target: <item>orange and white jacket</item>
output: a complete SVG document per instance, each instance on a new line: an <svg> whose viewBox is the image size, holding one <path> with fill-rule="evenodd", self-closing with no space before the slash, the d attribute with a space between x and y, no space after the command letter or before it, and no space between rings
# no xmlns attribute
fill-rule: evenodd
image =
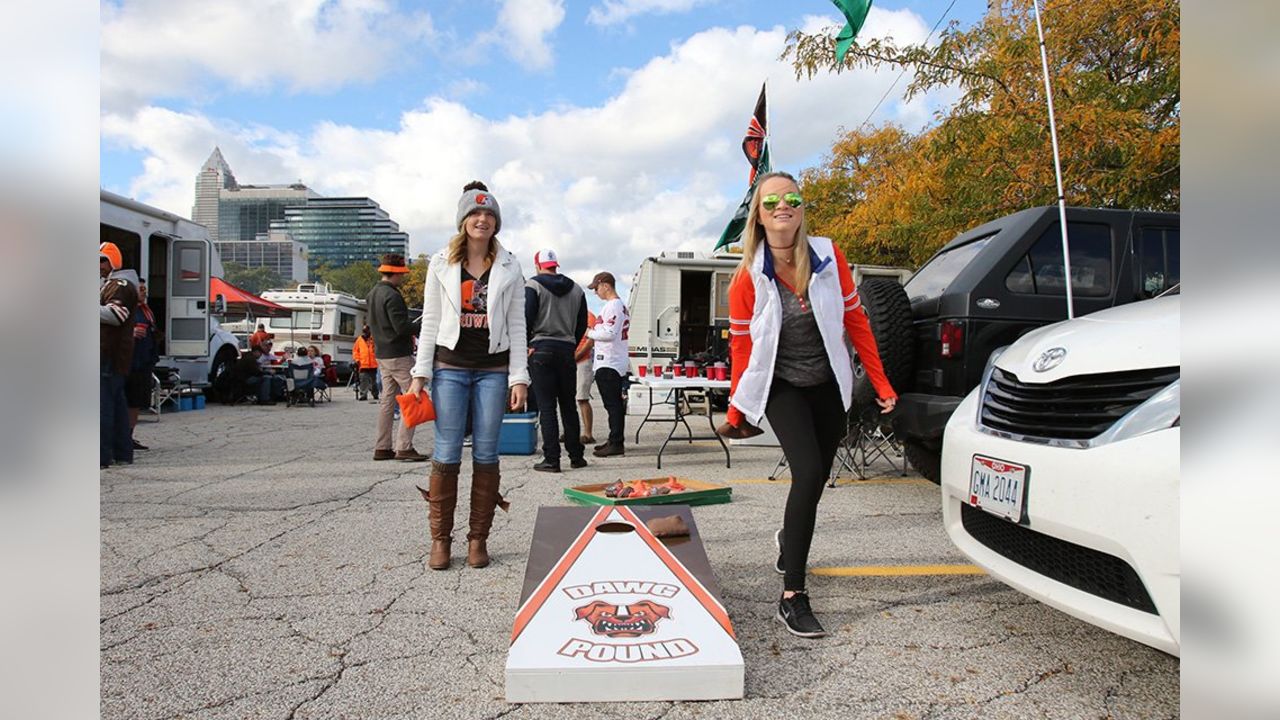
<svg viewBox="0 0 1280 720"><path fill-rule="evenodd" d="M730 405L727 418L731 424L740 425L744 418L753 425L759 425L764 414L772 382L781 322L781 300L768 250L762 250L755 257L749 270L736 274L729 287L731 376ZM853 383L852 359L845 342L846 334L859 356L877 394L882 399L894 398L896 394L885 375L873 334L853 281L849 266L843 255L828 238L809 237L811 274L808 294L829 361L835 375L846 411L851 407Z"/></svg>

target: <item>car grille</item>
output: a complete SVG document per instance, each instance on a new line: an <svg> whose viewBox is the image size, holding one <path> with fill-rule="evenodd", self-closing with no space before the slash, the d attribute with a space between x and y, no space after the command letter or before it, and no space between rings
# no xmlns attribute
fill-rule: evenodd
<svg viewBox="0 0 1280 720"><path fill-rule="evenodd" d="M1125 415L1179 378L1180 369L1176 367L1078 376L1043 384L1022 383L1014 374L995 368L983 394L981 425L991 429L1033 438L1072 440L1089 440L1104 432Z"/></svg>
<svg viewBox="0 0 1280 720"><path fill-rule="evenodd" d="M1006 558L1037 573L1090 594L1148 613L1158 613L1138 574L1127 562L1114 556L1037 532L1002 519L962 503L961 516L963 528L978 542Z"/></svg>

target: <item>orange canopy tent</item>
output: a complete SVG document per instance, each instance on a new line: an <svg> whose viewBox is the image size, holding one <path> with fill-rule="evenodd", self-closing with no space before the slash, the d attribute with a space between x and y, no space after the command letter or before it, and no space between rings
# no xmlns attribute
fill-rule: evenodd
<svg viewBox="0 0 1280 720"><path fill-rule="evenodd" d="M222 296L224 300L226 311L233 314L243 314L247 316L282 317L291 316L291 310L288 308L243 290L217 277L210 277L209 299L211 303L216 302L218 295Z"/></svg>

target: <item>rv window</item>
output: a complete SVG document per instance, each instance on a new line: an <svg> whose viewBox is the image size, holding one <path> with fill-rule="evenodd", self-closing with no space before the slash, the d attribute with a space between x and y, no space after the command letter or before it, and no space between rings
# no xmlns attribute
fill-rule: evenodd
<svg viewBox="0 0 1280 720"><path fill-rule="evenodd" d="M278 317L269 319L269 327L277 329L290 329L291 327L298 330L315 329L320 329L322 317L322 313L314 313L311 311L294 311L292 317Z"/></svg>
<svg viewBox="0 0 1280 720"><path fill-rule="evenodd" d="M730 273L716 273L715 278L715 309L714 316L716 320L727 320L729 317L729 295L728 291L733 275Z"/></svg>
<svg viewBox="0 0 1280 720"><path fill-rule="evenodd" d="M200 281L201 277L201 251L197 248L182 248L179 253L180 280L184 281Z"/></svg>
<svg viewBox="0 0 1280 720"><path fill-rule="evenodd" d="M354 336L356 333L356 317L353 313L339 312L339 323L338 334L345 336Z"/></svg>

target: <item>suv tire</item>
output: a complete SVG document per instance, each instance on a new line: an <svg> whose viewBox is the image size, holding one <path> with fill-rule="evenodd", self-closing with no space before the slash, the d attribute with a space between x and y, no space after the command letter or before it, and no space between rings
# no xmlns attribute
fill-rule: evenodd
<svg viewBox="0 0 1280 720"><path fill-rule="evenodd" d="M867 277L857 288L867 314L885 372L892 386L899 394L909 391L913 382L915 360L911 304L904 288L893 279L881 277ZM876 402L876 393L859 360L855 357L854 370L853 411L860 418L876 418L887 428L887 416L880 416L880 409Z"/></svg>
<svg viewBox="0 0 1280 720"><path fill-rule="evenodd" d="M921 476L936 484L940 484L941 470L941 449L933 447L923 442L912 440L904 440L903 445L903 451L906 460Z"/></svg>

